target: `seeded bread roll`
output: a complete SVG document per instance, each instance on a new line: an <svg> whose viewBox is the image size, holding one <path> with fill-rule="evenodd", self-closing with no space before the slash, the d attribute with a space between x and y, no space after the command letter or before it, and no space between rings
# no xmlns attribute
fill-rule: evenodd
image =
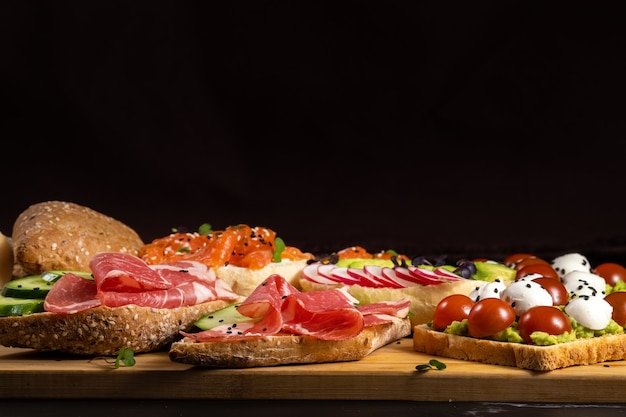
<svg viewBox="0 0 626 417"><path fill-rule="evenodd" d="M227 306L231 303L223 300L217 300L196 305L167 309L162 309L132 305L111 308L104 306L97 307L70 314L44 312L22 316L0 317L0 345L8 347L29 348L39 351L57 351L70 354L91 356L106 355L116 355L122 347L130 348L136 353L155 351L168 348L172 342L181 338L180 331L190 331L194 326L194 322L200 318L202 314L211 312Z"/></svg>
<svg viewBox="0 0 626 417"><path fill-rule="evenodd" d="M261 367L296 364L336 362L361 360L375 350L388 344L411 334L411 327L409 318L399 318L389 323L381 324L365 328L360 334L353 338L339 341L321 340L310 336L294 335L279 335L207 342L198 342L185 338L173 343L169 352L169 356L172 361L209 368L240 368Z"/></svg>
<svg viewBox="0 0 626 417"><path fill-rule="evenodd" d="M139 235L131 228L120 221L89 208L70 202L48 201L32 205L19 215L14 224L12 234L14 257L14 275L18 277L33 274L40 274L48 270L74 270L89 271L89 261L96 253L106 251L116 251L137 255L144 243Z"/></svg>
<svg viewBox="0 0 626 417"><path fill-rule="evenodd" d="M504 342L448 334L432 330L428 325L423 324L414 327L413 336L414 351L444 357L526 369L538 371L548 371L571 366L593 364L608 361L622 360L626 359L626 335L622 334L614 335L607 335L586 339L580 339L570 342L547 346L542 346Z"/></svg>

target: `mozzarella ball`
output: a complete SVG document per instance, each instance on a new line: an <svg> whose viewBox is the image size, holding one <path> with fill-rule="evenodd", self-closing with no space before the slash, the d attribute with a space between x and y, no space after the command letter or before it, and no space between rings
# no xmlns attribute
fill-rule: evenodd
<svg viewBox="0 0 626 417"><path fill-rule="evenodd" d="M553 298L549 292L537 282L530 280L517 280L509 285L502 293L501 298L513 307L517 316L519 316L531 307L538 306L553 306Z"/></svg>
<svg viewBox="0 0 626 417"><path fill-rule="evenodd" d="M484 282L479 285L470 292L469 297L476 301L486 298L500 298L502 292L506 289L506 286L501 280L497 279L491 282Z"/></svg>
<svg viewBox="0 0 626 417"><path fill-rule="evenodd" d="M562 282L570 295L576 295L580 296L584 295L604 297L606 293L606 281L600 276L590 272L580 271L571 271L562 277Z"/></svg>
<svg viewBox="0 0 626 417"><path fill-rule="evenodd" d="M565 312L582 325L592 330L601 330L607 327L611 320L612 316L613 308L604 298L598 297L579 296L572 299L566 304L564 308Z"/></svg>
<svg viewBox="0 0 626 417"><path fill-rule="evenodd" d="M552 266L561 278L571 271L578 271L591 272L591 267L590 263L586 257L578 253L569 253L557 257L552 260L551 263Z"/></svg>

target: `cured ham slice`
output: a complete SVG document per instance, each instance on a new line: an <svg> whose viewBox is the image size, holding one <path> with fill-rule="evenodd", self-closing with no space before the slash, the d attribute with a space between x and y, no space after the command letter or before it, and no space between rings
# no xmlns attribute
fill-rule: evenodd
<svg viewBox="0 0 626 417"><path fill-rule="evenodd" d="M99 291L137 292L149 290L162 289L168 289L172 284L156 270L149 268L147 264L139 258L125 253L112 253L107 252L97 254L92 258L89 264Z"/></svg>
<svg viewBox="0 0 626 417"><path fill-rule="evenodd" d="M364 324L363 316L342 290L335 289L331 290L321 290L295 294L285 298L282 307L283 321L284 319L283 330L292 333L309 335L328 340L342 340L354 337L363 330Z"/></svg>
<svg viewBox="0 0 626 417"><path fill-rule="evenodd" d="M51 288L44 305L45 310L51 312L75 312L100 305L115 307L131 304L148 307L161 308L173 308L192 305L220 299L225 300L236 300L240 297L223 281L215 276L215 272L202 263L195 261L181 261L165 264L149 265L139 258L129 254L113 252L103 252L93 257L90 264L94 281L72 274L67 274L60 278Z"/></svg>
<svg viewBox="0 0 626 417"><path fill-rule="evenodd" d="M360 307L356 307L356 300L344 290L337 288L305 292L301 292L279 275L271 275L248 296L237 309L238 312L251 318L251 322L233 324L227 323L211 329L196 333L180 332L185 336L197 342L227 340L272 335L287 334L306 335L325 340L346 340L355 337L367 326L389 322L398 317L405 317L409 312L410 300L406 299L369 304Z"/></svg>
<svg viewBox="0 0 626 417"><path fill-rule="evenodd" d="M44 301L44 310L56 313L62 312L67 313L74 313L83 310L101 305L101 300L96 298L97 290L95 282L71 273L67 273L52 286ZM60 282L62 284L57 287Z"/></svg>

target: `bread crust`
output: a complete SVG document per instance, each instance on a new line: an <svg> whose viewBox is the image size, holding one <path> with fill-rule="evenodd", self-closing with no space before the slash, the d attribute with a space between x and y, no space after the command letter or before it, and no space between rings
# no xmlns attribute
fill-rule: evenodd
<svg viewBox="0 0 626 417"><path fill-rule="evenodd" d="M0 317L0 344L9 347L29 348L39 351L56 351L76 355L96 356L103 355L116 355L122 347L130 348L136 353L155 351L168 348L172 342L181 338L180 331L189 331L194 327L194 323L201 315L225 307L232 303L222 300L216 300L196 305L167 309L129 305L118 307L101 306L74 313L38 313L22 316Z"/></svg>
<svg viewBox="0 0 626 417"><path fill-rule="evenodd" d="M321 340L310 336L296 335L282 335L258 337L251 337L247 339L236 339L231 341L207 342L196 342L188 338L173 343L169 352L169 356L172 361L203 367L216 368L239 368L262 367L297 364L354 361L362 359L375 350L394 341L411 335L411 326L409 318L404 318L366 328L356 337L346 340L339 341Z"/></svg>
<svg viewBox="0 0 626 417"><path fill-rule="evenodd" d="M580 339L570 342L547 346L540 346L517 343L510 343L448 334L432 330L428 325L424 324L413 327L413 346L415 351L438 356L497 365L507 366L539 371L548 371L571 366L585 365L626 359L626 334L612 335L607 335L586 339Z"/></svg>
<svg viewBox="0 0 626 417"><path fill-rule="evenodd" d="M138 234L131 228L118 220L89 208L71 202L55 201L47 201L32 205L20 214L13 225L12 238L14 257L14 275L18 277L33 274L40 274L48 270L65 269L89 271L89 261L98 252L110 251L123 252L137 255L144 243Z"/></svg>

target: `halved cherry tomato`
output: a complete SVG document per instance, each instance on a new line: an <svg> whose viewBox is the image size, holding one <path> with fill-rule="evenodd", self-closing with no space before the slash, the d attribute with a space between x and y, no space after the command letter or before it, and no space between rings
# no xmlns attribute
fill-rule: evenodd
<svg viewBox="0 0 626 417"><path fill-rule="evenodd" d="M567 290L563 283L559 280L548 277L541 277L537 278L534 278L533 281L537 282L549 292L552 297L553 301L553 306L561 306L566 304L569 299L569 295Z"/></svg>
<svg viewBox="0 0 626 417"><path fill-rule="evenodd" d="M470 312L467 319L468 331L471 337L482 338L492 336L504 330L512 324L516 318L516 314L513 308L506 302L499 298L483 298L475 303Z"/></svg>
<svg viewBox="0 0 626 417"><path fill-rule="evenodd" d="M539 263L535 264L529 264L516 271L516 280L524 276L531 274L539 274L542 276L561 281L560 280L560 277L554 268L548 264Z"/></svg>
<svg viewBox="0 0 626 417"><path fill-rule="evenodd" d="M616 322L621 326L626 326L626 292L618 291L606 295L604 299L613 306L612 318Z"/></svg>
<svg viewBox="0 0 626 417"><path fill-rule="evenodd" d="M622 281L626 282L626 268L620 264L609 262L599 264L595 267L593 272L597 275L603 277L608 285L615 286L616 282Z"/></svg>
<svg viewBox="0 0 626 417"><path fill-rule="evenodd" d="M516 264L521 261L528 258L535 258L536 256L532 254L528 253L515 253L510 255L504 259L503 264L511 268L514 268L515 264Z"/></svg>
<svg viewBox="0 0 626 417"><path fill-rule="evenodd" d="M560 309L553 306L535 306L525 311L519 318L517 328L524 342L530 344L534 344L530 336L533 332L538 331L544 332L550 335L560 335L566 332L572 332L571 323L567 315Z"/></svg>
<svg viewBox="0 0 626 417"><path fill-rule="evenodd" d="M518 271L523 268L529 265L543 264L544 265L550 265L550 263L546 260L542 258L534 257L532 258L527 258L515 264L513 268Z"/></svg>
<svg viewBox="0 0 626 417"><path fill-rule="evenodd" d="M461 321L467 318L471 309L475 303L470 297L464 294L452 294L443 298L437 305L434 314L432 327L436 330L443 330L454 321Z"/></svg>

